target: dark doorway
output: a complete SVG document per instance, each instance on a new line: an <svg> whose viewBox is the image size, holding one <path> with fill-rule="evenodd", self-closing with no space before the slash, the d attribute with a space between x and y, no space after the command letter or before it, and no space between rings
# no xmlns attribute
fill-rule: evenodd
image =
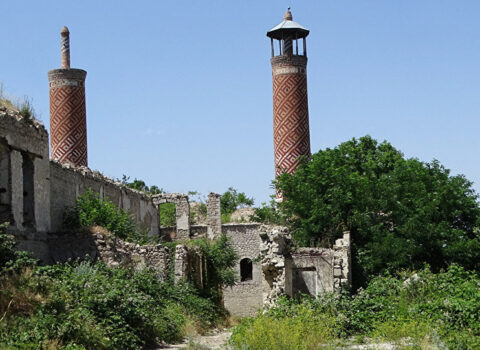
<svg viewBox="0 0 480 350"><path fill-rule="evenodd" d="M34 188L34 163L32 158L29 154L22 153L22 157L23 185L23 227L34 228L35 226L35 221Z"/></svg>
<svg viewBox="0 0 480 350"><path fill-rule="evenodd" d="M8 222L13 226L13 217L11 207L11 178L10 159L10 155L8 147L4 142L0 141L0 223Z"/></svg>
<svg viewBox="0 0 480 350"><path fill-rule="evenodd" d="M245 258L240 261L240 270L241 280L242 282L252 280L253 276L253 265L252 260L248 258Z"/></svg>
<svg viewBox="0 0 480 350"><path fill-rule="evenodd" d="M316 288L317 280L317 272L315 267L307 267L305 268L296 268L292 269L292 291L294 296L298 298L304 295L309 295L313 297L317 297L317 286Z"/></svg>

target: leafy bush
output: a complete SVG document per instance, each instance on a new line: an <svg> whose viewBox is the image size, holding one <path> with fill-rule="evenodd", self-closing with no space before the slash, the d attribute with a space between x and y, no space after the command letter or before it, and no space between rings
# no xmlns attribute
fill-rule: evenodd
<svg viewBox="0 0 480 350"><path fill-rule="evenodd" d="M161 341L172 342L184 339L184 326L190 317L205 328L213 326L218 319L218 307L210 300L199 296L195 289L186 284L174 286L159 281L153 272L149 270L135 272L124 269L110 269L102 263L81 262L72 264L63 264L35 268L34 273L19 281L16 289L9 289L11 298L20 291L27 291L32 305L28 314L7 312L5 319L0 324L0 343L10 346L40 349L44 343L57 342L60 348L69 345L81 346L87 349L137 349L146 345L154 345Z"/></svg>
<svg viewBox="0 0 480 350"><path fill-rule="evenodd" d="M185 282L174 285L169 281L161 282L153 271L147 269L138 271L122 268L108 268L104 263L87 261L39 267L33 265L33 259L27 259L26 252L15 252L12 238L0 231L0 335L0 348L45 349L137 349L147 346L154 346L160 342L174 342L184 339L187 327L193 327L199 331L214 327L226 315L217 302L218 294L206 297L204 291L200 292L189 283ZM200 249L208 254L208 266L215 266L211 270L211 289L217 283L229 283L228 267L234 258L227 239L222 238L215 242L196 242Z"/></svg>
<svg viewBox="0 0 480 350"><path fill-rule="evenodd" d="M160 226L175 226L176 224L176 207L175 203L163 203L163 204L158 205Z"/></svg>
<svg viewBox="0 0 480 350"><path fill-rule="evenodd" d="M233 331L232 342L237 349L241 349L273 348L282 337L294 338L294 334L279 334L273 340L265 331L274 327L279 327L310 313L315 317L325 317L318 320L314 318L313 323L302 333L305 338L322 329L328 336L325 341L333 337L342 338L345 343L353 336L365 340L394 342L400 344L407 342L413 348L424 346L434 348L477 349L480 345L480 276L474 272L469 272L456 265L451 265L447 271L435 274L426 268L416 273L403 273L396 277L389 275L373 278L367 288L352 296L346 294L340 295L326 294L315 300L307 298L301 301L284 298L273 308L266 313L245 321Z"/></svg>
<svg viewBox="0 0 480 350"><path fill-rule="evenodd" d="M119 209L110 201L100 199L99 195L89 189L85 194L78 197L76 204L65 216L64 225L68 228L72 229L77 228L87 228L95 225L102 226L120 238L131 242L140 243L146 243L150 240L146 233L137 230L133 221L128 213L121 209Z"/></svg>
<svg viewBox="0 0 480 350"><path fill-rule="evenodd" d="M226 192L222 194L220 203L221 205L221 210L222 222L229 222L232 213L239 208L246 206L252 206L254 203L254 199L248 197L245 193L241 192L239 193L235 188L230 187Z"/></svg>
<svg viewBox="0 0 480 350"><path fill-rule="evenodd" d="M198 246L207 263L206 266L207 267L204 290L208 296L219 302L221 298L221 288L225 286L230 286L234 284L236 275L234 268L237 262L237 255L230 243L230 239L223 233L220 237L213 241L206 239L195 240L188 243L191 246Z"/></svg>
<svg viewBox="0 0 480 350"><path fill-rule="evenodd" d="M220 303L221 299L221 291L222 287L234 285L236 278L236 273L234 268L238 259L237 255L230 242L230 238L223 234L214 241L203 238L194 240L190 240L182 242L172 242L164 243L172 253L175 251L175 246L181 243L186 245L191 249L197 249L206 262L205 269L202 276L203 286L197 286L200 290L201 295L208 298L216 303ZM195 280L194 276L196 272L195 266L191 266L191 275L189 280ZM170 279L173 280L173 266L171 266Z"/></svg>
<svg viewBox="0 0 480 350"><path fill-rule="evenodd" d="M27 252L21 251L17 251L15 248L15 243L13 237L5 232L8 225L7 223L2 223L4 224L0 224L0 276L3 274L14 271L17 271L25 267L33 265L35 261Z"/></svg>
<svg viewBox="0 0 480 350"><path fill-rule="evenodd" d="M303 161L294 174L285 173L278 177L275 185L284 193L284 200L279 206L288 219L296 241L307 246L313 240L333 243L347 229L352 233L353 245L354 281L357 287L370 277L387 270L417 269L428 263L435 272L453 263L457 263L469 269L480 269L480 232L480 208L477 195L472 187L472 183L462 176L454 176L437 161L427 163L414 159L405 159L402 153L386 142L380 143L368 136L343 143L333 149L322 150Z"/></svg>

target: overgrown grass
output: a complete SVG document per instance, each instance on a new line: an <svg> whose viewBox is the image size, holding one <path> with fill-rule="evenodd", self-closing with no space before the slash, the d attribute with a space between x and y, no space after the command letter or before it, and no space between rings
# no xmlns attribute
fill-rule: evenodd
<svg viewBox="0 0 480 350"><path fill-rule="evenodd" d="M348 343L353 338L361 342L392 342L400 347L424 349L437 348L462 349L480 349L480 276L476 273L466 271L460 267L453 265L447 271L436 274L431 273L428 268L414 274L405 273L398 276L384 276L373 279L366 289L352 296L346 294L338 296L328 294L316 300L305 299L301 302L284 298L271 310L254 318L246 319L234 331L231 342L235 349L279 349L283 348L316 349L333 346ZM308 340L320 334L322 336L315 340ZM307 321L297 322L303 318Z"/></svg>
<svg viewBox="0 0 480 350"><path fill-rule="evenodd" d="M5 93L3 83L0 83L0 107L5 107L8 109L17 111L23 116L25 121L31 121L36 118L36 114L32 104L31 99L25 96L24 98L7 97Z"/></svg>
<svg viewBox="0 0 480 350"><path fill-rule="evenodd" d="M192 332L199 331L213 327L221 320L222 310L212 299L203 297L193 286L187 283L180 283L175 286L168 281L164 282L160 281L151 270L135 271L123 268L108 268L105 264L87 261L41 267L17 263L25 260L24 254L16 254L12 249L11 239L0 233L0 252L8 254L10 260L1 262L0 269L0 348L13 349L137 349L147 346L154 346L162 341L171 342L181 340Z"/></svg>
<svg viewBox="0 0 480 350"><path fill-rule="evenodd" d="M68 229L88 228L97 225L105 228L119 238L132 242L140 244L144 244L152 242L152 238L148 237L147 233L137 229L134 222L129 213L116 207L111 201L100 199L98 194L89 189L85 194L78 197L76 205L67 212L64 221L64 226Z"/></svg>
<svg viewBox="0 0 480 350"><path fill-rule="evenodd" d="M291 305L287 311L283 315L280 311L283 306L277 308L266 314L260 314L254 318L248 318L235 328L235 329L229 342L238 349L261 350L288 350L292 349L305 350L319 349L328 344L334 339L335 333L335 320L333 316L326 313L319 313L307 303L303 304Z"/></svg>

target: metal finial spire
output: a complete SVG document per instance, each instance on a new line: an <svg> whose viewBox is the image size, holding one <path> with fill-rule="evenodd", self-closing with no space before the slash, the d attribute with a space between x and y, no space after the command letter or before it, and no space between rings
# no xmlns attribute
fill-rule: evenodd
<svg viewBox="0 0 480 350"><path fill-rule="evenodd" d="M290 6L289 6L285 14L284 13L284 18L282 19L287 20L288 20L292 21L293 19L292 14L290 10Z"/></svg>

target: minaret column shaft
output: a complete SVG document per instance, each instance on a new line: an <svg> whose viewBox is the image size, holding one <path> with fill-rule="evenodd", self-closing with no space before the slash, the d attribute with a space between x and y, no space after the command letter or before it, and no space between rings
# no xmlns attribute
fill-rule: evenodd
<svg viewBox="0 0 480 350"><path fill-rule="evenodd" d="M75 166L88 166L87 149L87 133L86 116L85 93L85 80L87 72L83 70L70 68L70 48L69 31L67 27L63 27L61 31L61 69L50 70L48 74L50 93L50 136L51 158L63 163L69 163Z"/></svg>
<svg viewBox="0 0 480 350"><path fill-rule="evenodd" d="M284 172L293 173L299 164L298 158L302 156L310 156L310 141L306 68L307 62L307 58L303 56L277 56L271 59L273 79L273 111L275 174L277 176Z"/></svg>
<svg viewBox="0 0 480 350"><path fill-rule="evenodd" d="M51 158L57 160L62 163L68 162L75 166L88 166L87 149L87 133L86 116L85 93L85 85L86 71L79 69L56 69L48 72L50 91L50 132Z"/></svg>

